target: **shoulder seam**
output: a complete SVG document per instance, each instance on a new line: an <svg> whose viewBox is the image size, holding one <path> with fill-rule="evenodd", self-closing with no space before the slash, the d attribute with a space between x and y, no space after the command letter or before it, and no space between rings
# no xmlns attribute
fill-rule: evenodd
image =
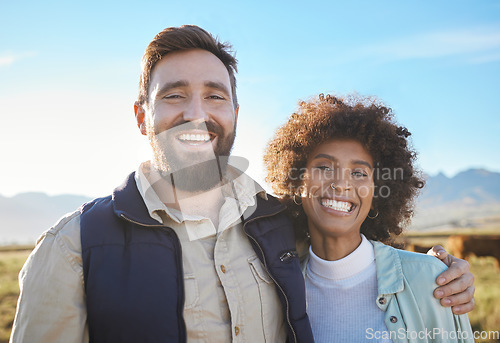
<svg viewBox="0 0 500 343"><path fill-rule="evenodd" d="M64 217L43 235L40 239L41 240L45 235L49 235L53 236L55 241L70 264L73 270L79 274L83 283L83 269L69 252L63 240L60 238L59 233L70 221L76 218L81 215L80 208L69 215Z"/></svg>
<svg viewBox="0 0 500 343"><path fill-rule="evenodd" d="M57 235L55 235L55 240L63 253L65 255L71 266L74 271L79 274L82 283L84 282L83 273L83 266L80 266L73 256L69 253L68 249L65 244L63 240Z"/></svg>
<svg viewBox="0 0 500 343"><path fill-rule="evenodd" d="M46 234L50 234L51 235L56 236L59 231L69 222L81 214L80 209L78 209L73 212L68 214L68 215L63 217L59 219L59 221L48 230L47 229Z"/></svg>

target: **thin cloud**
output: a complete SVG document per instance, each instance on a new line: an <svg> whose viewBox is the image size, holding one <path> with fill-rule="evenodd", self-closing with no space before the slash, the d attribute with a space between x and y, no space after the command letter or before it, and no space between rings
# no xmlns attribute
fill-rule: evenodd
<svg viewBox="0 0 500 343"><path fill-rule="evenodd" d="M368 59L381 63L403 60L420 59L432 59L446 57L451 57L464 58L467 63L486 63L497 60L500 53L500 28L497 27L479 28L455 30L417 34L389 41L377 43L363 46L342 56L338 62L352 62L352 60L363 60Z"/></svg>
<svg viewBox="0 0 500 343"><path fill-rule="evenodd" d="M385 47L396 59L427 58L434 58L455 55L460 55L486 51L500 47L500 32L472 32L463 31L459 32L435 33L411 38L407 41L399 42L396 44Z"/></svg>
<svg viewBox="0 0 500 343"><path fill-rule="evenodd" d="M498 53L490 54L486 54L482 56L475 57L470 59L470 63L474 64L478 64L489 63L500 61L500 52L496 52Z"/></svg>
<svg viewBox="0 0 500 343"><path fill-rule="evenodd" d="M436 58L451 56L455 56L489 52L500 48L500 30L495 31L474 29L476 30L463 30L447 32L439 32L413 36L406 39L379 45L372 48L374 53L379 54L383 54L393 60Z"/></svg>
<svg viewBox="0 0 500 343"><path fill-rule="evenodd" d="M15 60L16 59L12 56L3 56L1 57L0 58L0 67L3 66L7 66L12 64Z"/></svg>
<svg viewBox="0 0 500 343"><path fill-rule="evenodd" d="M8 53L0 54L0 67L2 67L9 66L18 61L22 59L32 57L36 55L36 53L34 52L28 52L24 53L20 53L16 54Z"/></svg>

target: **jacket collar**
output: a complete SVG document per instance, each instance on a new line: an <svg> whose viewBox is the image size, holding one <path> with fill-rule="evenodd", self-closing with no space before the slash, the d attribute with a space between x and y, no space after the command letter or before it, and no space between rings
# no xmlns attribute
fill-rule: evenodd
<svg viewBox="0 0 500 343"><path fill-rule="evenodd" d="M139 191L135 179L135 171L128 176L123 184L115 189L112 195L114 212L119 217L125 217L140 224L151 226L163 226L150 216L149 212ZM274 197L269 195L266 197L260 196L256 196L256 201L254 205L247 208L243 214L243 219L244 223L259 217L266 217L284 211L286 207L282 204ZM260 187L257 183L255 187Z"/></svg>
<svg viewBox="0 0 500 343"><path fill-rule="evenodd" d="M163 226L149 216L149 213L143 199L138 190L135 179L135 172L132 172L127 178L123 184L115 189L112 195L114 212L119 217L124 217L137 223L149 226Z"/></svg>
<svg viewBox="0 0 500 343"><path fill-rule="evenodd" d="M266 198L260 196L256 196L256 201L254 205L247 208L243 214L242 218L244 223L248 222L260 217L268 217L283 211L286 209L286 206L283 204L276 198L268 194Z"/></svg>
<svg viewBox="0 0 500 343"><path fill-rule="evenodd" d="M370 241L374 246L376 266L377 270L378 290L379 294L391 294L398 293L404 290L403 274L401 260L396 250L392 247L376 241Z"/></svg>
<svg viewBox="0 0 500 343"><path fill-rule="evenodd" d="M172 202L176 202L175 190L169 183L165 183L164 178L151 161L145 161L139 166L135 173L135 179L139 192L145 203L151 217L161 222L160 216L156 212L162 211L175 222L180 223L184 219L192 216L185 216L181 211L172 209L165 205L164 201ZM263 188L249 176L232 165L228 164L224 181L220 188L225 201L230 200L234 200L239 209L239 213L233 213L231 217L237 216L238 217L250 206L254 205L256 196L268 198ZM158 186L160 184L163 194L157 194Z"/></svg>

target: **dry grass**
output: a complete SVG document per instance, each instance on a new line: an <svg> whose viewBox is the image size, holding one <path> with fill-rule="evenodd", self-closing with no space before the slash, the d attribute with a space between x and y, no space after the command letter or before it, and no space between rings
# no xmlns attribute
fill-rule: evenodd
<svg viewBox="0 0 500 343"><path fill-rule="evenodd" d="M0 251L0 343L8 342L13 322L17 300L19 292L18 279L18 274L30 251L28 250L22 250L20 251Z"/></svg>
<svg viewBox="0 0 500 343"><path fill-rule="evenodd" d="M470 320L474 331L500 331L500 272L495 266L493 257L483 257L481 258L471 258L470 262L471 266L471 270L476 279L475 284L476 290L475 297L476 307L469 315Z"/></svg>

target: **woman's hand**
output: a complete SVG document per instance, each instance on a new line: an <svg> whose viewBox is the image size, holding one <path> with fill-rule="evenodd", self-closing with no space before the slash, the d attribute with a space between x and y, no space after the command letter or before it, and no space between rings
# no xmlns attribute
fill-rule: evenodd
<svg viewBox="0 0 500 343"><path fill-rule="evenodd" d="M427 254L437 257L445 263L449 268L437 277L436 282L440 287L436 288L433 295L438 299L440 299L441 305L447 307L451 306L454 314L463 314L472 311L475 305L474 300L474 295L475 289L474 284L474 276L469 270L469 262L455 257L447 253L445 249L440 245L436 245L429 250Z"/></svg>

